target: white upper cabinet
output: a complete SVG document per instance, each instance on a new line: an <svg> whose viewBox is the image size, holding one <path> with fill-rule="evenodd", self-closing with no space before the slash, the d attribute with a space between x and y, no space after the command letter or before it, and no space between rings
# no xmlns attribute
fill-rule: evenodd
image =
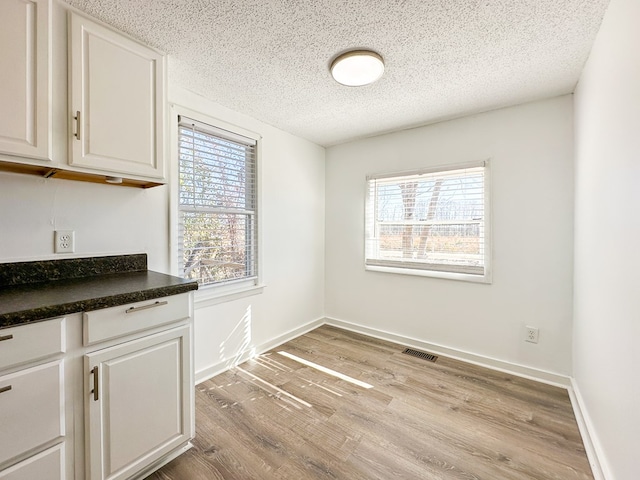
<svg viewBox="0 0 640 480"><path fill-rule="evenodd" d="M86 17L70 12L68 27L69 35L70 133L69 163L71 167L125 176L129 175L162 179L164 175L164 55Z"/></svg>
<svg viewBox="0 0 640 480"><path fill-rule="evenodd" d="M51 160L52 154L51 131L51 33L50 0L1 0L0 6L0 153L40 160Z"/></svg>

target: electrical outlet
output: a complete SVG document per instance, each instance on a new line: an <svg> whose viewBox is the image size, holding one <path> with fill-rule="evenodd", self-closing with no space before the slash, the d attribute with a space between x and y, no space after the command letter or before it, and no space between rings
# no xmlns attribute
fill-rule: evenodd
<svg viewBox="0 0 640 480"><path fill-rule="evenodd" d="M538 343L539 333L539 329L536 327L525 326L525 341L533 343Z"/></svg>
<svg viewBox="0 0 640 480"><path fill-rule="evenodd" d="M54 240L55 253L73 253L75 250L75 231L55 231Z"/></svg>

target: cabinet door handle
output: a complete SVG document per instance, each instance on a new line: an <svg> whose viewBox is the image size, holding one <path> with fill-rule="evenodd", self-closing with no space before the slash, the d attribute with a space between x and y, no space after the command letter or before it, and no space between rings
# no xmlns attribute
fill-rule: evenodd
<svg viewBox="0 0 640 480"><path fill-rule="evenodd" d="M8 335L0 336L0 341L10 340L13 339L13 335L12 334Z"/></svg>
<svg viewBox="0 0 640 480"><path fill-rule="evenodd" d="M12 390L12 386L10 385L4 387L0 387L0 394L8 391Z"/></svg>
<svg viewBox="0 0 640 480"><path fill-rule="evenodd" d="M125 313L132 313L143 310L161 306L169 304L168 303L168 301L156 301L155 303L143 306L137 307L131 307L126 310Z"/></svg>
<svg viewBox="0 0 640 480"><path fill-rule="evenodd" d="M93 400L98 402L99 398L99 368L98 366L94 366L91 372L94 376L94 387L92 391L93 395Z"/></svg>
<svg viewBox="0 0 640 480"><path fill-rule="evenodd" d="M76 111L76 115L73 117L76 121L76 132L74 135L76 136L77 140L81 140L81 113L80 111Z"/></svg>

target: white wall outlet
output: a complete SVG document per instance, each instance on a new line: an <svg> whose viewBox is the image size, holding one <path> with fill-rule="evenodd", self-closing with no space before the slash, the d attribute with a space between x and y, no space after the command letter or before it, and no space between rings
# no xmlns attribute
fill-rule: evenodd
<svg viewBox="0 0 640 480"><path fill-rule="evenodd" d="M539 329L536 327L526 326L525 329L525 341L533 343L538 343L539 333Z"/></svg>
<svg viewBox="0 0 640 480"><path fill-rule="evenodd" d="M75 250L75 231L60 231L56 230L54 233L55 253L73 253Z"/></svg>

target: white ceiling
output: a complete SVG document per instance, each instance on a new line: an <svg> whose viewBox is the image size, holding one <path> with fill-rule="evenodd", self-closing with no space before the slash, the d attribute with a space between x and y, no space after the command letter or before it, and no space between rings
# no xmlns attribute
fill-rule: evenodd
<svg viewBox="0 0 640 480"><path fill-rule="evenodd" d="M169 80L223 105L326 147L353 139L572 92L589 53L609 0L115 0L64 0L70 4L169 54ZM385 58L386 72L377 83L364 87L342 87L331 78L328 67L335 55L354 48L371 48Z"/></svg>

